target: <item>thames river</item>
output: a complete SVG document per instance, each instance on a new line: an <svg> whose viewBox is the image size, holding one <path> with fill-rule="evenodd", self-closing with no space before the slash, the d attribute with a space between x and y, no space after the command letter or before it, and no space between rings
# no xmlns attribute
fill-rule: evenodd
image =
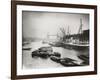
<svg viewBox="0 0 100 80"><path fill-rule="evenodd" d="M51 60L50 58L45 59L38 57L34 57L32 58L31 54L33 54L31 53L41 47L46 47L47 45L47 47L51 45L47 44L43 44L42 41L37 41L39 42L31 42L31 43L24 46L22 47L29 47L32 49L30 50L21 50L23 51L22 54L22 65L23 69L27 69L42 68L51 68L60 67L64 67L64 66ZM62 47L56 47L52 46L53 50L53 52L59 52L61 54L61 58L67 58L65 57L70 58L76 60L78 64L79 62L79 64L83 61L76 56L80 55L84 55L82 54L86 55L89 54L89 50L78 50L70 49L66 49Z"/></svg>

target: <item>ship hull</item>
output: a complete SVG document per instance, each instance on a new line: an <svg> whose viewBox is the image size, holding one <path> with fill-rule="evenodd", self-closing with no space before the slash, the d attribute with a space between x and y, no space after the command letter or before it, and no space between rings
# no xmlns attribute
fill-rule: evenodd
<svg viewBox="0 0 100 80"><path fill-rule="evenodd" d="M68 43L62 43L64 48L74 49L79 50L89 49L89 45L87 44L80 44Z"/></svg>

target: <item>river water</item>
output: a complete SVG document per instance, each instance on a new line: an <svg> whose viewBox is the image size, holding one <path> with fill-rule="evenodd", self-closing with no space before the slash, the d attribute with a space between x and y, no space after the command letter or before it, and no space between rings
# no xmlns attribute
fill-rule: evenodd
<svg viewBox="0 0 100 80"><path fill-rule="evenodd" d="M40 41L36 42L31 42L31 43L24 46L22 47L31 47L31 50L22 50L22 65L23 69L27 69L38 68L48 68L61 67L65 67L59 63L57 63L53 61L49 58L45 59L38 57L34 57L33 59L31 55L33 51L38 49L38 48L46 46L51 46L48 44L44 44ZM67 49L60 47L53 47L52 45L53 51L54 52L59 52L60 53L62 58L67 58L65 57L77 60L77 63L81 63L83 61L81 60L76 56L80 55L84 55L82 54L86 55L89 54L89 50L81 50Z"/></svg>

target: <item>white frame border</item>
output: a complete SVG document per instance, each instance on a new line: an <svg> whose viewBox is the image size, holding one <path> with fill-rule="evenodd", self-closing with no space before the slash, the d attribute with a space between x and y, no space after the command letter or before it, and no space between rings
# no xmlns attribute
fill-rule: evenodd
<svg viewBox="0 0 100 80"><path fill-rule="evenodd" d="M17 75L27 75L34 74L32 75L41 74L45 74L50 73L48 74L53 73L62 73L77 72L83 72L90 71L94 71L94 9L87 9L71 8L65 8L53 7L33 6L17 5ZM89 25L90 29L90 54L91 52L90 57L90 64L89 66L75 67L59 68L60 69L56 68L42 69L30 69L26 70L22 69L22 64L21 66L22 62L22 44L21 46L22 42L22 10L31 11L42 11L57 12L63 12L78 13L88 13L90 16L90 27Z"/></svg>

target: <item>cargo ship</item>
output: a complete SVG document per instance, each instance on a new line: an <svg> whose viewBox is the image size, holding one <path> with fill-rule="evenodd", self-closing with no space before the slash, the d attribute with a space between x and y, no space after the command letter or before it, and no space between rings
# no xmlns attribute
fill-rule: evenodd
<svg viewBox="0 0 100 80"><path fill-rule="evenodd" d="M54 35L48 35L47 38L49 38L45 40L47 41L43 41L43 43L47 43L52 46L61 47L72 49L80 49L78 50L84 49L88 49L89 47L89 29L85 30L82 30L82 25L83 27L82 20L81 18L80 20L80 24L79 29L77 34L70 34L69 28L69 26L67 30L67 34L66 36L66 32L62 27L62 30L60 29L62 32L63 33L64 33L62 36ZM56 39L54 40L50 40L50 36L54 36L55 37L56 36Z"/></svg>

